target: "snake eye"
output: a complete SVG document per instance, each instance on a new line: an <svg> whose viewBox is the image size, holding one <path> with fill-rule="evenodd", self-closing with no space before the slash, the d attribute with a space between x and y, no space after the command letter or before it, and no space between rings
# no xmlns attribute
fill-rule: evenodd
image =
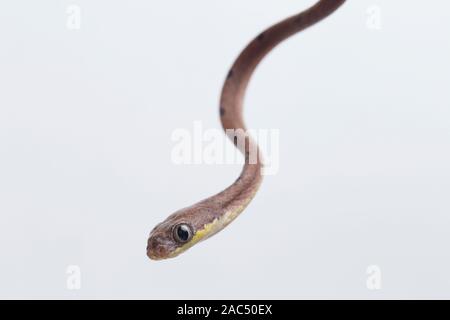
<svg viewBox="0 0 450 320"><path fill-rule="evenodd" d="M173 236L176 241L180 243L185 243L192 239L193 234L192 229L189 225L183 223L176 226L175 227L173 231Z"/></svg>

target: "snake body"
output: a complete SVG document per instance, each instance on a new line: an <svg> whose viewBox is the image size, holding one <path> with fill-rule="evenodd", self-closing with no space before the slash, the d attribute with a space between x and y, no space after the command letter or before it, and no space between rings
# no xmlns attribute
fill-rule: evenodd
<svg viewBox="0 0 450 320"><path fill-rule="evenodd" d="M227 132L233 129L234 135L230 136L236 147L245 155L245 163L241 175L231 186L219 193L192 206L180 210L172 214L163 222L159 224L151 231L147 247L147 254L151 259L158 260L176 257L197 243L212 236L227 226L244 210L254 197L262 181L263 161L256 142L247 135L242 113L244 96L251 77L257 66L268 53L280 43L291 36L313 25L331 14L345 2L345 0L322 0L301 13L284 20L258 35L244 50L239 56L229 72L224 84L220 101L220 113L223 129Z"/></svg>

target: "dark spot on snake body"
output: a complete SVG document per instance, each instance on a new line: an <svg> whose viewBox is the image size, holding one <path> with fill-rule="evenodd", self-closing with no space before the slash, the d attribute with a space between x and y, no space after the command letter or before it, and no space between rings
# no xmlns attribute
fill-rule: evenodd
<svg viewBox="0 0 450 320"><path fill-rule="evenodd" d="M227 76L227 80L228 79L232 78L234 73L233 69L231 69L228 74Z"/></svg>
<svg viewBox="0 0 450 320"><path fill-rule="evenodd" d="M224 117L222 116L224 116L226 112L224 108L222 106L220 109L220 116Z"/></svg>
<svg viewBox="0 0 450 320"><path fill-rule="evenodd" d="M238 143L238 137L236 136L234 136L234 144L237 145Z"/></svg>
<svg viewBox="0 0 450 320"><path fill-rule="evenodd" d="M262 41L265 37L265 33L264 32L260 34L257 38L258 41Z"/></svg>
<svg viewBox="0 0 450 320"><path fill-rule="evenodd" d="M301 24L303 24L304 16L302 15L298 15L296 19L295 18L296 23Z"/></svg>

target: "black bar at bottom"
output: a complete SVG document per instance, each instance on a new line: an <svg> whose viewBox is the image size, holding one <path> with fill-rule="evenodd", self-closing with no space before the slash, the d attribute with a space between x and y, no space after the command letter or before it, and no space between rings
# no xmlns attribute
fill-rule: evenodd
<svg viewBox="0 0 450 320"><path fill-rule="evenodd" d="M153 319L286 319L307 319L325 316L355 316L359 319L374 318L383 319L397 315L403 318L410 314L416 317L422 315L428 317L434 312L438 312L440 307L447 312L449 305L448 301L380 301L352 301L348 300L342 301L332 300L328 301L306 300L308 301L264 300L259 301L255 300L240 301L236 300L192 300L184 301L180 300L170 301L133 301L73 300L69 301L65 300L53 301L46 300L36 301L26 300L28 301L1 301L0 306L3 312L8 308L16 316L24 312L29 312L35 316L42 312L47 315L49 310L55 310L54 307L61 307L64 315L83 317L91 316L94 311L103 316L110 314L127 320L134 315L141 315Z"/></svg>

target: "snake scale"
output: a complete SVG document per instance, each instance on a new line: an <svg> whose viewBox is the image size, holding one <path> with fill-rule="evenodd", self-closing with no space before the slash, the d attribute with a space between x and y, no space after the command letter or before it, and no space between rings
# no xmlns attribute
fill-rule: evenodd
<svg viewBox="0 0 450 320"><path fill-rule="evenodd" d="M279 22L258 35L244 50L236 60L228 74L223 87L220 102L220 114L223 130L234 130L235 134L232 140L245 157L245 163L241 175L231 186L219 193L192 206L180 210L174 213L152 230L147 245L147 256L154 260L159 260L176 257L197 243L214 235L231 223L247 206L255 195L262 181L263 162L256 142L245 133L246 129L243 118L243 101L248 84L255 69L266 55L281 42L293 35L313 25L330 15L343 4L346 0L320 0L310 8L298 14Z"/></svg>

